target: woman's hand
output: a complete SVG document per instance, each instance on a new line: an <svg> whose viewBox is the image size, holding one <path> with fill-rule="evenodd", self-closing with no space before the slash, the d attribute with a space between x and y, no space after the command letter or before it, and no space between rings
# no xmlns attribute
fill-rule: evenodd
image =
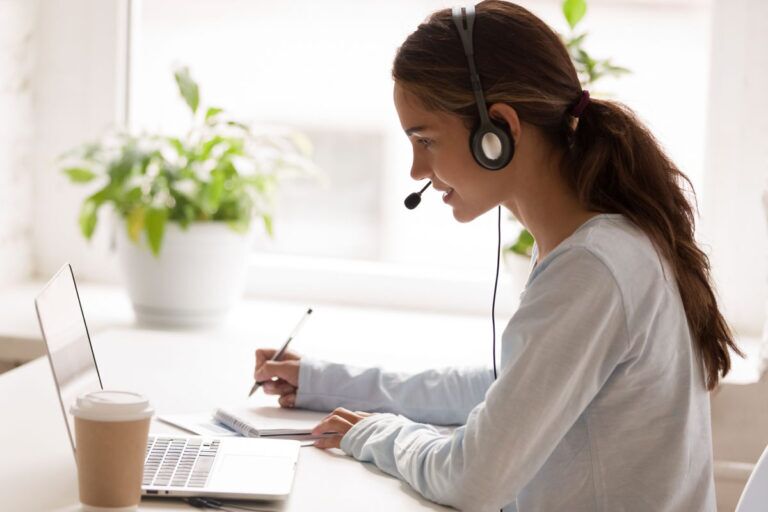
<svg viewBox="0 0 768 512"><path fill-rule="evenodd" d="M281 407L290 408L295 407L296 395L298 384L300 356L287 350L279 361L269 361L277 351L276 349L256 349L256 360L254 376L256 381L264 381L262 388L266 394L279 395L279 403Z"/></svg>
<svg viewBox="0 0 768 512"><path fill-rule="evenodd" d="M372 415L372 413L357 411L353 412L343 408L336 408L333 412L322 419L312 431L312 435L317 435L327 432L337 432L339 435L321 439L315 441L314 445L322 449L333 448L339 448L341 440L346 432L350 430L354 424L367 417Z"/></svg>

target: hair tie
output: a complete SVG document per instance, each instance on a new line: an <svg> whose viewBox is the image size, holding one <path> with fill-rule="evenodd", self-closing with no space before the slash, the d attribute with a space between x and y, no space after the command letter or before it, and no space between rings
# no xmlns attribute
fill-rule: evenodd
<svg viewBox="0 0 768 512"><path fill-rule="evenodd" d="M573 107L570 112L571 116L579 118L587 106L590 100L589 90L583 90L579 99L577 103Z"/></svg>

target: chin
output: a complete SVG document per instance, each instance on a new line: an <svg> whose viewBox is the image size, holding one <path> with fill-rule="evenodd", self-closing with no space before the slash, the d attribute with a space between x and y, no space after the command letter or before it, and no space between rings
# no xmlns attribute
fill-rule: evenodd
<svg viewBox="0 0 768 512"><path fill-rule="evenodd" d="M479 216L476 212L471 212L458 208L454 208L452 213L456 221L460 223L466 223L470 222L475 219Z"/></svg>
<svg viewBox="0 0 768 512"><path fill-rule="evenodd" d="M468 208L465 202L452 207L452 212L455 220L461 223L467 223L472 221L490 211L494 209L497 205L492 205L488 207L472 207Z"/></svg>

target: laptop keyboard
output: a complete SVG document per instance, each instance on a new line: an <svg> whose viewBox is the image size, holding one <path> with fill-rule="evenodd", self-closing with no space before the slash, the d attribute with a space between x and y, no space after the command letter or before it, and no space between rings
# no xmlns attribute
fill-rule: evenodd
<svg viewBox="0 0 768 512"><path fill-rule="evenodd" d="M142 486L161 487L180 487L201 488L205 487L220 444L220 440L204 440L200 438L177 438L165 437L157 438L150 435L147 446Z"/></svg>

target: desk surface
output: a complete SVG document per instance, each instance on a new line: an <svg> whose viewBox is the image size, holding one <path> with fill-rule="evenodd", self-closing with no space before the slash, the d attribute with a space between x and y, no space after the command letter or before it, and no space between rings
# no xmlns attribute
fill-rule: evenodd
<svg viewBox="0 0 768 512"><path fill-rule="evenodd" d="M291 347L300 353L335 361L411 371L446 365L491 365L490 322L486 316L433 314L286 302L244 301L238 305L228 323L216 330L184 332L142 330L132 326L132 316L127 298L106 287L81 287L81 293L105 387L136 390L148 394L159 413L199 412L242 401L251 384L255 347L279 345L310 304L316 312ZM5 444L0 463L0 494L3 498L2 509L16 512L50 510L78 510L75 466L47 360L42 358L0 376L0 438ZM310 447L302 449L292 496L278 511L325 510L359 510L363 501L367 510L445 510L419 497L409 486L337 451L325 452ZM141 510L192 509L179 501L142 501ZM24 321L17 336L24 347L42 344ZM20 301L8 296L13 307L35 319L31 300ZM757 351L737 374L749 381L757 372L752 363L757 356ZM274 399L259 393L255 403L275 405ZM172 427L156 424L155 431L170 431ZM13 311L5 309L5 317L15 320Z"/></svg>
<svg viewBox="0 0 768 512"><path fill-rule="evenodd" d="M146 392L159 413L202 412L218 406L242 402L251 384L255 347L279 345L307 305L250 301L242 304L237 316L251 318L250 327L234 323L215 331L199 332L150 331L131 327L107 329L93 335L94 347L105 387ZM449 364L490 364L490 326L487 318L420 314L353 308L316 306L312 321L307 324L293 347L299 352L333 360L369 365L377 364L400 370L412 370ZM42 358L0 376L0 407L4 419L0 424L0 436L5 445L0 468L0 493L5 511L77 510L76 470L47 360ZM293 491L288 501L275 509L286 511L327 510L361 510L363 500L367 510L445 510L419 496L409 486L369 465L360 463L337 451L324 451L306 446L301 452ZM141 510L177 508L192 509L177 500L142 501ZM274 398L259 393L255 403L275 405ZM172 431L172 427L155 423L153 431Z"/></svg>

